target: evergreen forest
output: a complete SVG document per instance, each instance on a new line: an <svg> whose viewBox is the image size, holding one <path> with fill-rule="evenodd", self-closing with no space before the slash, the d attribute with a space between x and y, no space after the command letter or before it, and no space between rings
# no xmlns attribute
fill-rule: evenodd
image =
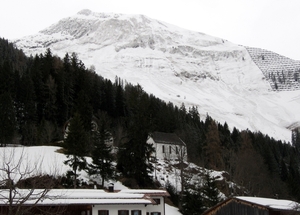
<svg viewBox="0 0 300 215"><path fill-rule="evenodd" d="M161 100L153 95L147 94L140 85L133 85L128 82L117 77L112 81L101 77L101 71L95 72L93 68L86 68L84 64L75 53L66 53L63 59L56 56L48 48L45 53L33 56L27 56L6 39L0 39L0 143L2 147L11 144L21 144L26 146L49 145L56 145L63 146L68 157L66 164L71 165L76 175L76 170L86 168L83 156L90 156L96 161L89 171L105 170L101 172L104 178L112 177L111 164L97 159L97 155L102 154L108 156L109 152L99 150L104 147L104 143L108 136L112 136L114 140L114 146L119 148L117 155L113 158L117 161L118 177L134 179L136 186L143 188L157 186L149 175L153 167L149 162L153 148L145 143L150 133L155 131L175 133L187 144L188 161L209 169L226 171L230 180L245 188L244 192L239 194L266 197L288 199L300 201L300 151L299 144L282 142L260 132L230 128L227 123L221 124L208 115L204 118L200 119L197 107L187 107L183 104L179 107ZM62 143L66 126L71 119L74 119L69 127L70 131L66 141ZM98 133L94 131L92 123L94 119L99 126ZM190 193L184 196L193 199L198 206L197 197ZM186 210L186 214L193 212L192 205ZM176 199L176 193L171 197ZM228 196L232 194L228 190ZM77 141L77 145L72 144Z"/></svg>

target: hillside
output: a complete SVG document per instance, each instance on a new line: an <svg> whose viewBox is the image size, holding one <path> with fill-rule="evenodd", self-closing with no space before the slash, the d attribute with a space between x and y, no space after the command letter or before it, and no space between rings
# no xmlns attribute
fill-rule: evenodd
<svg viewBox="0 0 300 215"><path fill-rule="evenodd" d="M14 41L15 45L29 55L44 53L47 48L51 48L52 52L62 57L67 53L76 52L85 65L93 69L102 76L114 80L116 76L134 84L139 83L147 93L151 93L167 102L171 102L179 106L183 103L188 107L193 105L197 106L202 119L208 114L222 123L227 122L230 128L249 129L253 131L260 131L276 139L291 141L291 132L288 128L300 121L300 98L296 87L292 91L273 91L275 85L266 78L267 73L254 61L249 49L202 33L189 31L142 15L129 15L96 13L89 10L82 10L76 15L64 19L41 31L37 34Z"/></svg>
<svg viewBox="0 0 300 215"><path fill-rule="evenodd" d="M0 156L2 161L10 163L11 167L17 167L20 160L23 164L12 173L18 172L19 173L13 174L12 179L15 183L19 181L20 178L25 179L30 176L41 175L51 175L57 178L64 176L68 170L71 170L68 166L63 164L64 160L66 160L66 156L58 152L57 152L61 147L43 146L37 147L10 147L0 148ZM178 215L182 214L178 211L178 208L166 204L166 215ZM80 175L80 180L85 183L91 182L98 179L89 177L87 173L81 170ZM129 189L117 181L108 181L105 183L106 187L108 183L113 182L116 190ZM6 180L7 174L3 171L4 167L1 166L0 177L1 181ZM90 164L91 159L87 157L87 160ZM9 156L14 155L12 160Z"/></svg>
<svg viewBox="0 0 300 215"><path fill-rule="evenodd" d="M216 170L218 185L209 187L218 187L224 195L238 194L257 195L270 197L276 194L285 198L300 198L299 185L299 148L275 140L259 132L252 132L248 130L239 130L235 128L231 131L226 123L220 123L207 115L204 121L199 119L198 110L195 106L187 110L184 106L175 106L145 92L140 85L133 85L117 78L112 82L96 74L93 69L87 69L76 54L66 55L62 58L53 55L49 48L45 53L31 57L27 57L6 40L0 38L0 76L8 80L0 85L0 104L2 108L0 125L1 137L0 142L2 146L13 143L29 146L54 144L63 147L66 154L73 153L79 156L97 156L102 154L95 149L105 150L105 141L113 139L113 144L118 147L116 159L117 163L118 177L131 187L145 187L152 186L153 170L149 161L154 159L149 157L151 149L146 143L148 136L153 132L158 131L175 133L186 143L189 162L183 165L186 171L186 184L185 203L190 197L197 199L188 209L200 204L203 198L199 198L204 191L202 181L207 169ZM153 164L157 169L153 172L162 185L167 185L166 181L171 181L177 191L180 177L178 161L173 162L158 161ZM236 188L232 186L231 180L240 184ZM68 180L68 186L75 186L74 181ZM71 177L77 173L68 172L67 177ZM65 136L65 132L69 132L66 141L62 141ZM208 197L214 196L215 201L216 191Z"/></svg>

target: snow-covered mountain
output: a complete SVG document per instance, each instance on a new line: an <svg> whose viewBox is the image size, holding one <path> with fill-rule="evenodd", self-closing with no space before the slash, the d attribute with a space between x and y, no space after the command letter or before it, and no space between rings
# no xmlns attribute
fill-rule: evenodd
<svg viewBox="0 0 300 215"><path fill-rule="evenodd" d="M291 132L288 128L300 122L300 91L296 89L281 91L274 91L274 83L270 84L271 77L266 76L267 72L260 70L267 67L261 67L257 60L253 61L257 54L253 49L231 43L225 40L197 32L187 30L141 15L129 15L96 13L89 10L83 10L72 17L66 18L34 35L28 36L15 41L16 46L28 54L44 53L47 48L51 48L52 52L61 57L68 53L76 52L86 66L95 68L96 72L102 76L113 80L118 76L134 84L139 83L147 93L151 93L167 102L170 101L179 106L183 103L187 106L197 106L202 119L208 114L222 123L226 121L231 128L258 130L276 139L291 141Z"/></svg>

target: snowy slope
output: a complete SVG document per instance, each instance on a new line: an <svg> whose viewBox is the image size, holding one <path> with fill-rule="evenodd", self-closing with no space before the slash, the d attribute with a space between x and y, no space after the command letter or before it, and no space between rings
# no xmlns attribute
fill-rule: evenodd
<svg viewBox="0 0 300 215"><path fill-rule="evenodd" d="M61 147L47 146L38 146L36 147L0 147L0 158L2 162L0 166L0 181L3 183L7 178L7 174L1 170L7 168L6 164L9 164L12 174L10 175L16 183L20 177L26 178L32 176L43 174L47 175L60 176L64 175L71 168L68 166L62 163L67 159L65 155L57 152ZM165 204L166 208L166 215L182 215L178 210L178 208ZM88 182L91 178L83 171L79 171L80 179ZM123 185L119 182L114 182L114 186L116 190L129 189ZM91 158L87 158L87 162L91 162ZM22 172L24 174L21 176Z"/></svg>
<svg viewBox="0 0 300 215"><path fill-rule="evenodd" d="M129 15L96 13L89 10L83 10L72 17L66 18L36 34L14 41L18 48L22 49L27 54L45 53L46 48L51 48L52 52L62 57L67 53L76 52L87 67L94 66L97 73L106 78L114 80L116 76L135 84L139 83L144 90L166 101L170 101L177 105L197 106L202 118L208 114L222 123L226 121L231 128L258 130L275 138L290 141L292 133L286 128L300 121L300 100L299 91L274 92L261 71L253 61L245 48L227 41L200 33L186 30L160 21L154 20L142 15Z"/></svg>

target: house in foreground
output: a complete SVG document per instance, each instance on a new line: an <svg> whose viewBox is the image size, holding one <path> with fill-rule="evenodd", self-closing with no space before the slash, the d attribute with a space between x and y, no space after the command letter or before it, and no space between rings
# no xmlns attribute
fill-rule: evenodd
<svg viewBox="0 0 300 215"><path fill-rule="evenodd" d="M147 142L147 143L152 145L155 149L155 153L154 157L158 159L178 160L182 160L187 161L187 151L186 144L174 133L154 132L153 133L149 135Z"/></svg>
<svg viewBox="0 0 300 215"><path fill-rule="evenodd" d="M296 215L300 214L300 204L296 202L288 200L283 200L267 198L249 197L241 196L243 197L234 197L227 199L213 207L204 212L202 215Z"/></svg>
<svg viewBox="0 0 300 215"><path fill-rule="evenodd" d="M66 215L165 215L165 203L164 198L169 195L166 190L127 189L116 191L110 189L109 191L93 189L51 189L44 198L35 205L36 200L32 194L32 198L25 201L22 207L25 212L26 208L32 207L30 210L31 214L43 214L43 212L55 212L55 214ZM8 214L8 204L5 192L3 189L0 196L0 214ZM29 191L25 189L23 190L18 190L18 194L13 201L15 205L22 199L22 193L25 195ZM40 190L33 191L37 194Z"/></svg>

